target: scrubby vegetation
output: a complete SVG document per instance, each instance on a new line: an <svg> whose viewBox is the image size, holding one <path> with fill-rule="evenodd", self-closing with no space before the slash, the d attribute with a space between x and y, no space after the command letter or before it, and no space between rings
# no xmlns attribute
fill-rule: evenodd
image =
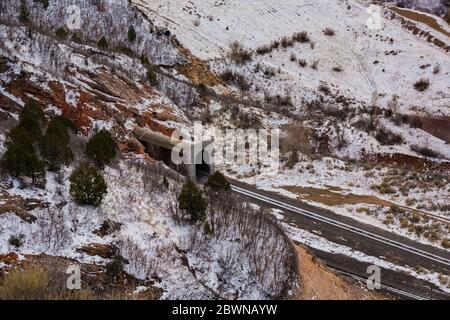
<svg viewBox="0 0 450 320"><path fill-rule="evenodd" d="M230 59L234 62L239 65L242 65L252 60L252 52L242 47L242 45L238 42L233 42L230 46Z"/></svg>
<svg viewBox="0 0 450 320"><path fill-rule="evenodd" d="M70 177L70 193L73 198L77 203L87 205L99 206L104 197L107 192L107 185L104 179L100 173L92 166L86 163L81 163L73 172Z"/></svg>
<svg viewBox="0 0 450 320"><path fill-rule="evenodd" d="M88 142L86 146L86 154L95 164L101 168L105 165L109 163L116 155L116 145L110 134L107 130L103 129L95 133L92 137Z"/></svg>
<svg viewBox="0 0 450 320"><path fill-rule="evenodd" d="M178 198L179 206L180 210L184 211L189 217L190 221L194 223L197 222L202 222L205 220L206 216L207 203L204 197L203 193L191 180L187 180L187 181L183 186L182 190Z"/></svg>
<svg viewBox="0 0 450 320"><path fill-rule="evenodd" d="M421 78L423 79L418 80L414 85L414 87L417 91L422 92L427 90L430 86L430 81L427 79Z"/></svg>

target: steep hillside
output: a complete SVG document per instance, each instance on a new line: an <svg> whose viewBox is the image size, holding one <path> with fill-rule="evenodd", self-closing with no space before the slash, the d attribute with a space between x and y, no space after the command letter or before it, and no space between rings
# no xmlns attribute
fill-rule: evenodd
<svg viewBox="0 0 450 320"><path fill-rule="evenodd" d="M0 21L0 137L2 157L14 139L10 129L22 124L25 107L33 104L44 110L47 121L59 116L73 122L77 133L70 133L70 148L74 160L55 171L46 170L38 183L25 174L16 176L2 167L0 187L0 274L6 277L34 262L46 265L45 261L54 258L52 273L62 274L68 262L95 270L91 296L112 297L111 288L119 288L121 298L139 293L151 298L210 299L262 299L287 297L297 290L297 259L290 241L273 220L230 195L224 205L207 196L208 205L207 220L194 223L178 205L178 198L185 179L173 170L149 157L144 147L133 135L135 127L146 127L170 136L174 129L190 130L193 111L202 109L205 103L200 97L196 84L187 77L210 72L166 33L156 27L126 1L49 1L48 8L38 1L1 1ZM110 132L119 151L113 161L98 169L107 186L106 194L99 206L78 204L72 191L73 174L80 163L88 160L86 141L103 128ZM64 15L69 4L78 6L82 16L80 28L73 30L67 27ZM42 156L42 141L36 144L37 156ZM211 82L217 81L211 72Z"/></svg>

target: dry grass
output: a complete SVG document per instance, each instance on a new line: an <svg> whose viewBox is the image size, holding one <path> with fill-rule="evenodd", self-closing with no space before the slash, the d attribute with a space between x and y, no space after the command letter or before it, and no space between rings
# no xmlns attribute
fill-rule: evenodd
<svg viewBox="0 0 450 320"><path fill-rule="evenodd" d="M63 280L58 277L55 278L53 273L45 269L37 267L29 267L24 270L17 269L5 275L1 282L0 291L0 300L85 300L94 298L91 291L87 290L76 290L72 291L67 289Z"/></svg>

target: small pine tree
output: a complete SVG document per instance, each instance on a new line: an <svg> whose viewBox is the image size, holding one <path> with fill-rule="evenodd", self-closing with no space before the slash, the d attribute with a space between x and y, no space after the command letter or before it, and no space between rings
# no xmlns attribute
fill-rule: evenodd
<svg viewBox="0 0 450 320"><path fill-rule="evenodd" d="M2 168L13 176L17 177L21 175L24 175L32 178L34 184L37 177L44 176L44 166L37 156L34 148L32 145L19 143L15 143L9 145L5 153L2 158L1 163Z"/></svg>
<svg viewBox="0 0 450 320"><path fill-rule="evenodd" d="M99 206L107 192L107 185L104 179L100 173L93 167L86 163L81 163L78 168L74 170L70 177L70 193L73 198L77 203L82 204L97 206Z"/></svg>
<svg viewBox="0 0 450 320"><path fill-rule="evenodd" d="M58 38L62 40L66 40L68 36L68 32L63 28L61 27L57 29L56 33L55 33Z"/></svg>
<svg viewBox="0 0 450 320"><path fill-rule="evenodd" d="M102 36L98 42L98 44L97 42L98 47L105 49L108 47L108 43L106 38L104 37L106 36Z"/></svg>
<svg viewBox="0 0 450 320"><path fill-rule="evenodd" d="M73 156L72 152L69 146L70 138L68 131L67 125L58 117L51 120L47 129L46 135L42 139L40 146L41 155L47 162L51 171L58 170L61 164L68 164L72 160Z"/></svg>
<svg viewBox="0 0 450 320"><path fill-rule="evenodd" d="M135 41L137 36L136 37L136 32L134 27L132 26L130 26L128 32L128 41L132 43Z"/></svg>
<svg viewBox="0 0 450 320"><path fill-rule="evenodd" d="M116 147L115 143L110 134L107 130L103 129L95 134L88 142L86 146L86 154L97 166L102 167L109 162L115 157L116 153Z"/></svg>
<svg viewBox="0 0 450 320"><path fill-rule="evenodd" d="M19 117L19 126L23 128L29 135L33 142L38 142L42 134L42 130L46 123L45 113L42 109L35 101L31 101L24 106Z"/></svg>
<svg viewBox="0 0 450 320"><path fill-rule="evenodd" d="M26 3L25 0L21 0L20 10L19 15L19 21L22 23L27 24L29 21L29 11Z"/></svg>
<svg viewBox="0 0 450 320"><path fill-rule="evenodd" d="M213 175L209 176L207 183L205 185L208 190L215 192L225 191L227 192L231 191L231 186L223 174L218 171L216 171Z"/></svg>
<svg viewBox="0 0 450 320"><path fill-rule="evenodd" d="M182 190L178 198L179 208L184 211L188 214L192 222L202 222L206 217L207 202L204 198L201 190L189 179L183 186Z"/></svg>

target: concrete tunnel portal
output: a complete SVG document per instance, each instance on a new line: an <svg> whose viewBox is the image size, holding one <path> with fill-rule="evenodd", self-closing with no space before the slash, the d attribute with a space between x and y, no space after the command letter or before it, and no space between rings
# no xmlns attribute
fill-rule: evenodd
<svg viewBox="0 0 450 320"><path fill-rule="evenodd" d="M214 142L211 140L203 141L199 143L185 142L183 149L190 148L192 157L192 162L179 165L173 163L172 158L172 152L175 147L184 142L146 128L137 128L134 132L135 137L144 144L146 148L146 152L157 161L161 161L170 167L190 178L191 180L196 181L200 177L208 176L214 172L214 168L213 159L209 159L209 154L204 150ZM204 160L208 158L208 162Z"/></svg>

